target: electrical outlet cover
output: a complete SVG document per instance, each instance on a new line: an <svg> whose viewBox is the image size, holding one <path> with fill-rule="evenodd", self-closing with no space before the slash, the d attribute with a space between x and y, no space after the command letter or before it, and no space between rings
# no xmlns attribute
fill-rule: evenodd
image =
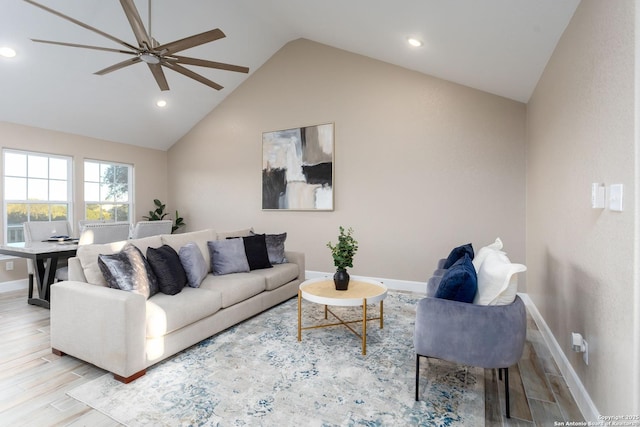
<svg viewBox="0 0 640 427"><path fill-rule="evenodd" d="M612 211L618 211L618 212L623 210L623 184L612 184L610 187L609 209Z"/></svg>

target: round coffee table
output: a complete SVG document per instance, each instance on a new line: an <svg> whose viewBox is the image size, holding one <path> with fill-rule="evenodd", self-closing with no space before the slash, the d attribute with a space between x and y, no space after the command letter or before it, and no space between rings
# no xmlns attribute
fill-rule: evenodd
<svg viewBox="0 0 640 427"><path fill-rule="evenodd" d="M381 282L365 279L350 279L347 291L337 291L332 279L319 278L305 281L299 285L298 300L298 342L302 337L302 330L321 328L333 326L344 325L352 332L362 340L362 354L366 356L366 333L367 321L374 320L379 320L381 330L384 326L383 319L383 301L387 295L387 289ZM329 313L340 322L334 323L302 327L302 299L310 302L324 305L326 320ZM344 321L329 309L328 306L362 306L362 319L349 321ZM374 304L380 301L380 310L379 317L367 318L367 304ZM350 324L362 322L362 334L358 333Z"/></svg>

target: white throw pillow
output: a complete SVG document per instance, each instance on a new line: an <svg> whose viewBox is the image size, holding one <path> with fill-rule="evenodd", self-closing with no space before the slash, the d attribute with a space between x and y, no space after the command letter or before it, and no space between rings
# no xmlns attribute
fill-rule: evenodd
<svg viewBox="0 0 640 427"><path fill-rule="evenodd" d="M511 263L508 257L502 252L494 250L487 254L482 264L478 273L478 290L473 304L484 305L506 305L512 303L515 299L517 291L517 273L526 271L526 265Z"/></svg>
<svg viewBox="0 0 640 427"><path fill-rule="evenodd" d="M472 262L477 274L479 271L481 266L487 255L493 251L500 251L503 247L503 243L499 237L491 244L481 248L475 256Z"/></svg>

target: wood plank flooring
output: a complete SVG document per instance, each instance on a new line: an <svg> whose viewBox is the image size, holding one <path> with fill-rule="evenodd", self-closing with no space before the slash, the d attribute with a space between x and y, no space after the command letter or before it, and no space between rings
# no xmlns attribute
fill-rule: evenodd
<svg viewBox="0 0 640 427"><path fill-rule="evenodd" d="M67 396L66 392L105 373L100 369L69 356L59 357L52 354L49 341L49 310L26 304L26 290L0 293L0 426L95 426L100 427L119 426L116 422L99 412ZM529 319L525 352L519 364L509 369L511 408L511 420L504 416L504 383L498 380L496 371L485 370L485 421L487 426L544 426L553 425L554 421L579 421L584 420L534 321Z"/></svg>

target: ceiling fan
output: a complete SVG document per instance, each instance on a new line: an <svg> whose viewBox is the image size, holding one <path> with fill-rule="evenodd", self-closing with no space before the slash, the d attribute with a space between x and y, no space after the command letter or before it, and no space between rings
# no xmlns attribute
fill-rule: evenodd
<svg viewBox="0 0 640 427"><path fill-rule="evenodd" d="M120 53L131 55L131 58L98 71L93 74L103 75L140 62L147 64L159 87L162 91L169 90L168 84L162 66L184 75L217 90L222 90L222 86L182 66L185 65L192 65L237 72L248 73L250 68L241 66L176 55L178 52L223 38L225 34L218 28L165 44L159 44L146 30L135 5L133 0L120 0L122 7L136 38L138 46L128 43L102 31L31 0L24 1L109 39L125 47L128 50L36 39L31 40L35 42ZM152 5L149 0L149 10Z"/></svg>

